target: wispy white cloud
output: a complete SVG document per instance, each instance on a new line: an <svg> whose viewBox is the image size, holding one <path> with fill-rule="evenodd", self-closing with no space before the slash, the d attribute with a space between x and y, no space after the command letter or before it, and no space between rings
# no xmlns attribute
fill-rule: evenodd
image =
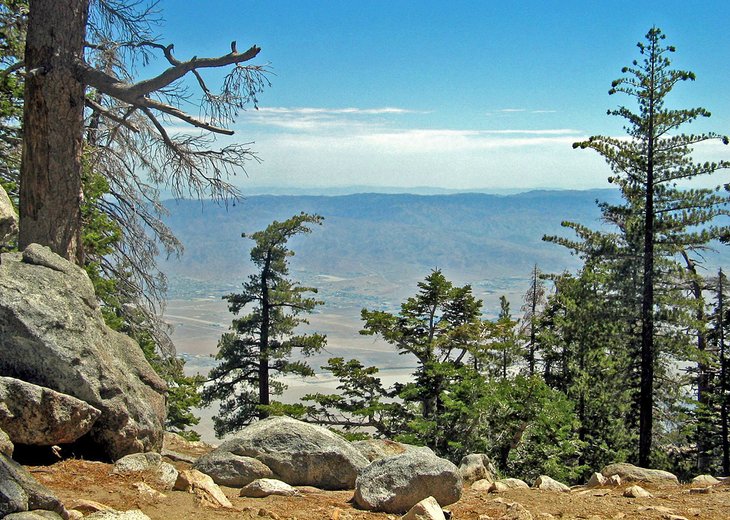
<svg viewBox="0 0 730 520"><path fill-rule="evenodd" d="M492 131L437 129L418 129L390 130L382 129L374 131L334 135L284 134L273 137L274 142L284 148L295 148L299 150L368 149L375 153L404 154L447 154L452 152L485 150L489 149L530 147L550 145L568 145L584 137L580 132L567 129L523 131L522 130Z"/></svg>
<svg viewBox="0 0 730 520"><path fill-rule="evenodd" d="M255 111L249 111L242 114L242 120L246 123L285 129L295 131L339 131L344 128L355 130L384 125L383 119L392 116L396 117L408 114L421 114L426 113L397 107L359 108L354 107L334 108L306 107L262 107Z"/></svg>
<svg viewBox="0 0 730 520"><path fill-rule="evenodd" d="M271 113L274 114L295 116L302 115L371 115L394 114L424 113L412 110L395 107L391 107L371 108L367 109L351 107L341 108L324 108L302 107L289 108L287 107L261 107L256 111L263 114Z"/></svg>

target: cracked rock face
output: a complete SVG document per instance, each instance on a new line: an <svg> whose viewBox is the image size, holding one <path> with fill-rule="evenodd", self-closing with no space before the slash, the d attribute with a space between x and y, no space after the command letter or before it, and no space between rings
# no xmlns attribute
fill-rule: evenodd
<svg viewBox="0 0 730 520"><path fill-rule="evenodd" d="M31 474L16 462L0 454L0 518L9 514L33 510L47 510L59 513L63 518L67 518L66 511L59 499L48 489L36 481Z"/></svg>
<svg viewBox="0 0 730 520"><path fill-rule="evenodd" d="M408 453L378 460L363 469L358 476L356 483L354 501L364 509L389 513L403 513L425 498L432 496L442 506L457 502L462 495L463 481L458 468L449 461L424 452L414 451Z"/></svg>
<svg viewBox="0 0 730 520"><path fill-rule="evenodd" d="M63 393L84 401L102 412L88 433L76 441L79 448L113 460L131 453L161 450L165 414L166 385L150 366L136 342L106 326L97 303L91 282L82 269L53 253L47 248L32 244L23 253L3 254L0 264L0 375L15 378Z"/></svg>
<svg viewBox="0 0 730 520"><path fill-rule="evenodd" d="M0 185L0 245L14 241L18 232L18 217L12 204L5 190Z"/></svg>
<svg viewBox="0 0 730 520"><path fill-rule="evenodd" d="M89 431L101 413L98 409L77 398L13 378L0 377L0 424L14 443L47 446L72 443Z"/></svg>
<svg viewBox="0 0 730 520"><path fill-rule="evenodd" d="M271 417L252 424L241 431L233 438L223 443L205 459L213 461L220 460L221 454L230 453L239 457L248 457L256 459L266 465L271 471L274 478L292 485L309 485L324 489L352 489L359 470L368 465L369 461L355 448L348 442L325 428L286 417Z"/></svg>

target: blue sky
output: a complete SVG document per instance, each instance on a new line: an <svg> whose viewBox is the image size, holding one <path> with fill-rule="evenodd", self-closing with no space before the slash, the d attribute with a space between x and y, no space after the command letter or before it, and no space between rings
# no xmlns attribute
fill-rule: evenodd
<svg viewBox="0 0 730 520"><path fill-rule="evenodd" d="M639 54L635 46L653 24L661 28L678 51L673 56L674 67L695 71L698 80L677 86L667 103L673 107L704 106L714 114L709 120L687 127L687 131L711 130L730 134L729 10L725 1L646 1L564 2L348 0L332 1L243 1L161 0L165 23L160 29L163 42L174 43L177 58L226 54L231 40L237 40L240 51L255 43L263 48L256 63L270 63L272 86L259 96L260 108L242 113L234 127L237 141L252 142L263 162L251 164L237 182L244 192L269 187L297 190L352 186L383 187L433 187L470 190L607 187L608 168L595 152L572 150L571 143L592 134L621 135L622 121L606 115L606 110L631 100L607 94L611 81ZM714 143L697 151L700 158L730 159L730 149Z"/></svg>

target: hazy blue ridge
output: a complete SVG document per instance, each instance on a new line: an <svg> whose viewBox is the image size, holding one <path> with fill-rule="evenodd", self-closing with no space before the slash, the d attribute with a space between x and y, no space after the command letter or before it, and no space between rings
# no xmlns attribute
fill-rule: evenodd
<svg viewBox="0 0 730 520"><path fill-rule="evenodd" d="M164 202L171 215L165 220L186 247L181 259L162 260L162 267L171 279L181 278L214 283L222 289L238 286L250 269L248 255L252 242L241 238L241 234L261 230L274 220L282 220L302 211L324 215L324 225L307 235L295 239L289 244L296 254L292 261L292 270L310 275L325 275L348 278L375 277L382 283L411 286L434 268L441 268L448 277L460 283L481 283L496 278L527 278L532 265L536 263L545 271L562 271L579 265L566 249L541 241L543 235L566 233L560 224L564 220L573 220L593 226L601 225L596 200L618 201L620 196L615 190L559 191L544 190L508 195L473 193L429 195L369 193L336 196L270 195L250 196L234 204L222 205L209 201L173 200Z"/></svg>

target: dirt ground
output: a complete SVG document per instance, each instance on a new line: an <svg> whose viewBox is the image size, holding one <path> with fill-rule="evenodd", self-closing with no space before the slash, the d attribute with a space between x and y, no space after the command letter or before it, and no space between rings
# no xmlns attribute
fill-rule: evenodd
<svg viewBox="0 0 730 520"><path fill-rule="evenodd" d="M70 459L48 466L36 466L28 468L38 480L56 492L68 508L73 508L79 499L94 500L118 510L140 509L152 519L221 519L354 520L397 519L399 516L357 510L350 501L353 491L323 491L312 488L300 488L303 494L298 497L239 498L237 489L222 487L234 506L234 510L212 509L196 504L192 494L180 491L163 491L166 497L144 498L133 485L141 481L159 489L153 480L143 474L121 476L112 473L112 465L98 462ZM559 493L536 490L517 490L496 494L466 489L460 501L445 508L452 512L452 518L461 520L524 519L508 512L509 503L517 502L530 512L534 519L666 519L679 520L671 515L697 520L730 519L730 485L717 486L708 493L690 493L691 486L685 485L669 489L651 490L655 498L631 499L622 497L624 487L608 489L575 489L568 493ZM184 462L173 462L180 470L190 466Z"/></svg>

